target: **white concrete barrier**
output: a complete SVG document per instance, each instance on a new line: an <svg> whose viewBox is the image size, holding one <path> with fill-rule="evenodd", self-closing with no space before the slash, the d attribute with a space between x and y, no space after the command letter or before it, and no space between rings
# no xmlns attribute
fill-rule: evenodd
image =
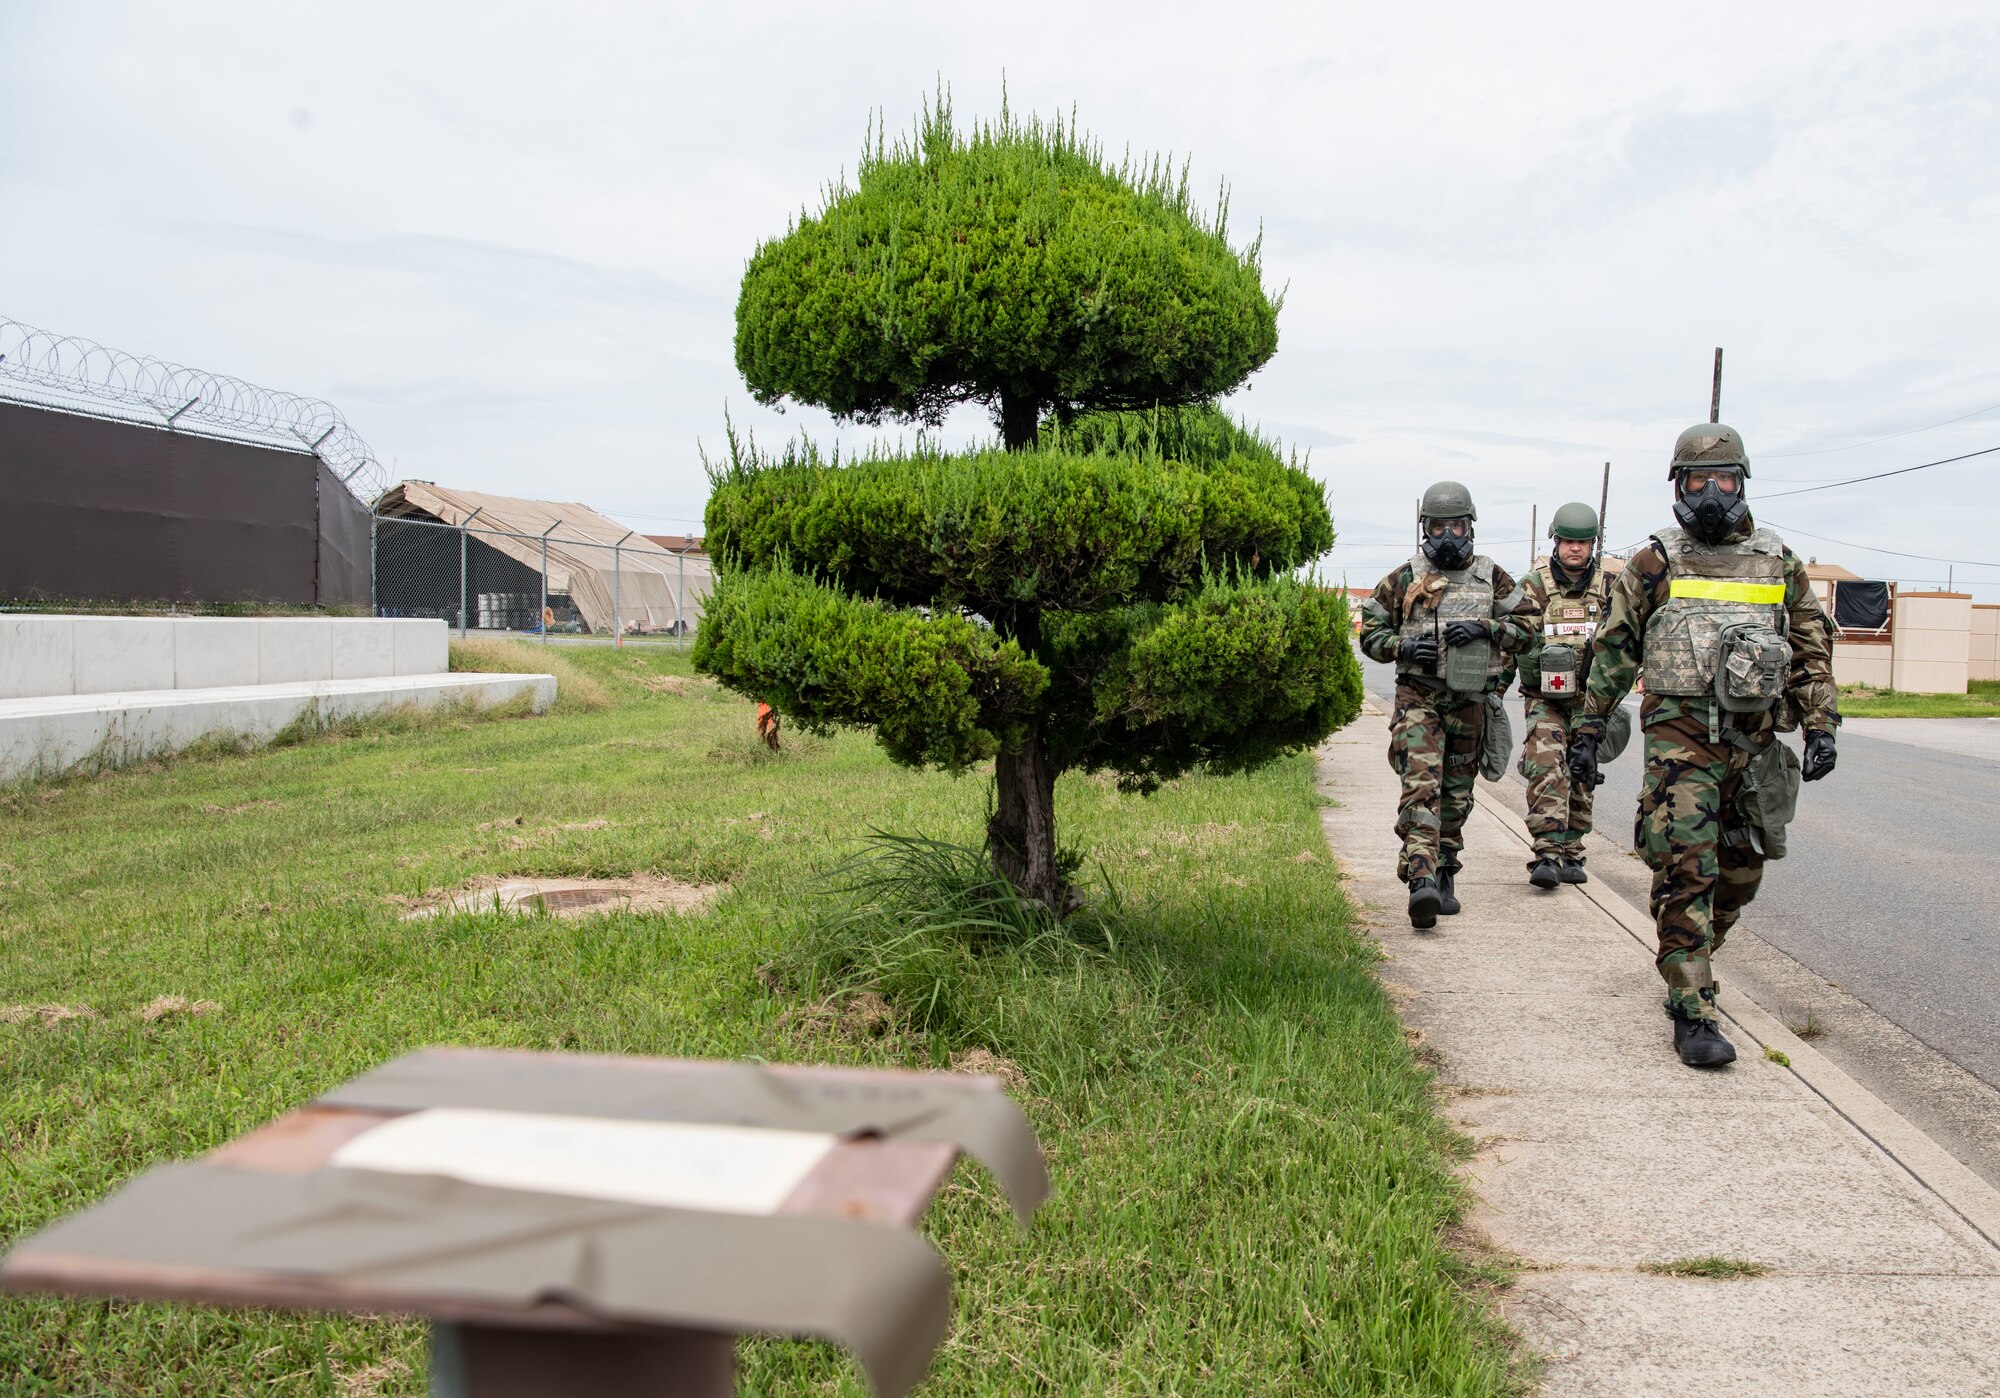
<svg viewBox="0 0 2000 1398"><path fill-rule="evenodd" d="M50 695L128 692L441 674L448 671L449 630L442 620L302 617L262 618L134 617L26 614L0 616L0 700Z"/></svg>
<svg viewBox="0 0 2000 1398"><path fill-rule="evenodd" d="M0 784L146 761L210 738L262 745L295 723L324 725L401 707L464 701L484 708L528 695L533 712L544 712L555 699L556 682L551 675L449 674L449 631L442 620L302 617L262 618L127 617L35 614L0 616Z"/></svg>
<svg viewBox="0 0 2000 1398"><path fill-rule="evenodd" d="M0 700L0 784L102 770L164 756L209 738L261 746L299 722L316 727L405 707L426 708L453 701L489 708L526 695L532 712L545 712L556 697L556 680L549 675L461 673L85 695L60 695Z"/></svg>

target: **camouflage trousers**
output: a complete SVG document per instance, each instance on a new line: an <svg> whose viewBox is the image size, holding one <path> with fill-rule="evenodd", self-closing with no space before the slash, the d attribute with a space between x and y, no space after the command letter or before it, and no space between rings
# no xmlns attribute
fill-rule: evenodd
<svg viewBox="0 0 2000 1398"><path fill-rule="evenodd" d="M1403 842L1397 872L1405 882L1436 875L1440 860L1456 865L1464 824L1473 809L1479 745L1485 713L1483 698L1421 687L1399 680L1390 727L1389 763L1402 780L1396 832Z"/></svg>
<svg viewBox="0 0 2000 1398"><path fill-rule="evenodd" d="M1742 912L1758 893L1765 859L1751 842L1737 802L1751 754L1725 740L1709 742L1705 726L1690 720L1675 720L1645 731L1645 773L1637 814L1634 843L1653 872L1650 903L1658 940L1657 965L1668 989L1668 1012L1695 1018L1714 1018L1712 960Z"/></svg>
<svg viewBox="0 0 2000 1398"><path fill-rule="evenodd" d="M1528 862L1530 868L1543 857L1583 861L1582 838L1592 830L1593 788L1570 782L1567 757L1575 719L1581 714L1581 702L1528 695L1524 700L1525 735L1518 770L1527 783L1527 827L1533 839L1533 855Z"/></svg>

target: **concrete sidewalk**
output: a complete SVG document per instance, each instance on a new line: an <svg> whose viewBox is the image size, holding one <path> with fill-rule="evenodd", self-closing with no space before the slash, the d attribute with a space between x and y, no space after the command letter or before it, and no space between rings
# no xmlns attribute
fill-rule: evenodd
<svg viewBox="0 0 2000 1398"><path fill-rule="evenodd" d="M1527 1266L1501 1306L1546 1361L1544 1395L1813 1395L2000 1395L2000 1195L1730 986L1727 949L1718 960L1727 1032L1740 1056L1728 1070L1685 1069L1672 1054L1648 918L1597 882L1540 893L1525 882L1529 842L1520 820L1486 797L1469 823L1458 891L1466 911L1426 933L1410 929L1395 868L1397 780L1386 762L1387 722L1374 705L1319 753L1324 827L1365 925L1387 954L1382 972L1407 1022L1438 1055L1449 1115L1479 1143L1469 1171L1479 1200L1471 1223ZM1729 1282L1651 1274L1639 1266L1709 1256L1763 1264L1768 1275ZM1790 1068L1762 1056L1766 1045L1790 1056Z"/></svg>

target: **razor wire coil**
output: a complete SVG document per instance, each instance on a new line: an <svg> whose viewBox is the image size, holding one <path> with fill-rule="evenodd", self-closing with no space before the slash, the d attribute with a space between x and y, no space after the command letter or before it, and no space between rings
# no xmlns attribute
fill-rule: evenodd
<svg viewBox="0 0 2000 1398"><path fill-rule="evenodd" d="M332 404L150 357L135 356L76 336L61 335L0 317L0 398L203 435L276 445L317 455L363 505L370 504L388 487L387 471Z"/></svg>

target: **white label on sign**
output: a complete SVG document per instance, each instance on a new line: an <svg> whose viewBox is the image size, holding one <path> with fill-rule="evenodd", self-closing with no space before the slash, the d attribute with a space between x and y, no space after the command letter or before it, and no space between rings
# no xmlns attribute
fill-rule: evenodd
<svg viewBox="0 0 2000 1398"><path fill-rule="evenodd" d="M436 1108L393 1119L351 1140L334 1153L330 1163L338 1167L445 1176L481 1185L727 1213L772 1214L834 1146L836 1138L827 1134L703 1124L651 1122L472 1109Z"/></svg>

